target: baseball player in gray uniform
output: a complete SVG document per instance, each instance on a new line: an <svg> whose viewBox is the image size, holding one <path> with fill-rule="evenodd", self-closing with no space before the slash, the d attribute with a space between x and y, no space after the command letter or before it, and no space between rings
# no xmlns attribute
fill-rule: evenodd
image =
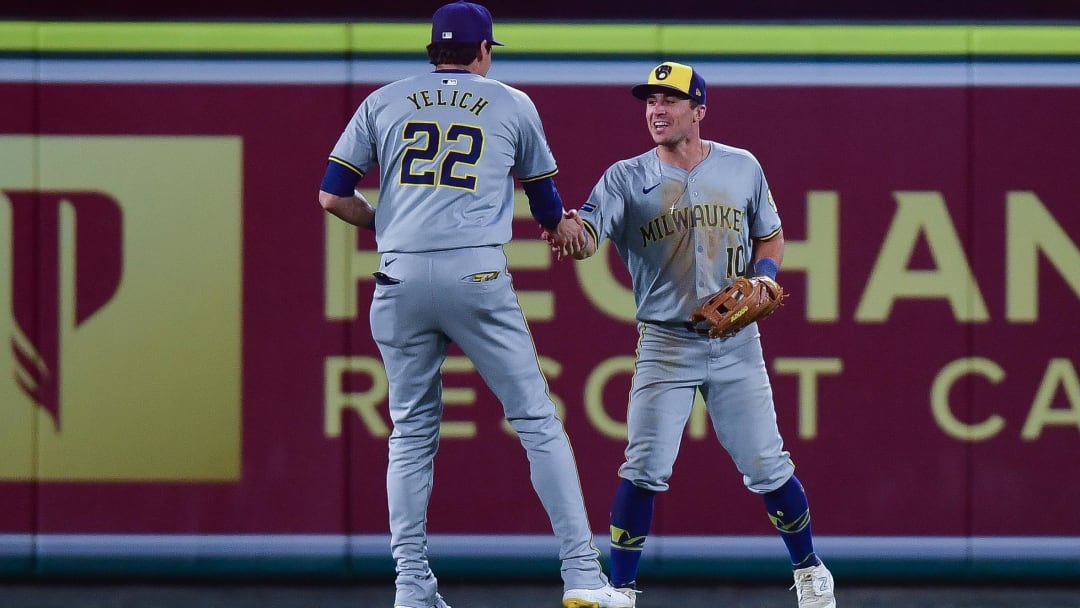
<svg viewBox="0 0 1080 608"><path fill-rule="evenodd" d="M645 118L656 147L641 155L615 163L604 174L578 213L587 233L584 247L548 231L554 251L582 259L595 253L597 244L609 239L628 268L633 283L639 332L638 353L628 409L628 443L611 512L611 583L620 588L635 590L638 565L650 529L655 495L666 490L697 390L701 392L718 439L735 463L748 489L763 496L768 515L786 544L792 563L800 608L834 608L833 577L814 552L808 502L778 430L770 383L755 322L728 339L700 335L688 322L692 309L739 276L766 275L774 279L785 251L780 218L759 162L748 151L700 139L700 124L706 115L706 84L691 66L666 61L653 69L646 83L633 87L633 95L645 101Z"/></svg>
<svg viewBox="0 0 1080 608"><path fill-rule="evenodd" d="M450 343L456 343L470 359L503 406L505 416L527 452L532 482L559 541L565 608L629 608L634 599L612 587L602 571L584 503L573 453L538 363L534 344L511 283L503 246L511 237L515 175L524 185L536 221L566 239L583 239L581 224L564 218L563 206L553 181L557 168L533 102L522 92L488 77L494 40L490 12L479 4L461 1L444 5L433 14L429 59L434 71L387 84L370 94L360 105L333 148L318 198L325 210L354 225L374 229L380 257L369 321L389 379L389 409L394 428L389 440L387 483L392 550L397 570L395 607L402 608L447 608L428 563L426 521L443 406L440 369ZM355 191L356 182L378 164L381 190L377 210Z"/></svg>

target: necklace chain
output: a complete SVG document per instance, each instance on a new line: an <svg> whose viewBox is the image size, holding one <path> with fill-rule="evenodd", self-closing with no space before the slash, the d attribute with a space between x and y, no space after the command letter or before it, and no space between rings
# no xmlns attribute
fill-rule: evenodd
<svg viewBox="0 0 1080 608"><path fill-rule="evenodd" d="M703 161L705 156L705 143L702 139L699 143L700 158L696 164L687 171L687 178L684 182L683 187L679 194L670 201L669 214L673 215L678 202L685 194L689 186L689 173ZM658 154L658 168L660 176L661 185L664 182L663 163Z"/></svg>

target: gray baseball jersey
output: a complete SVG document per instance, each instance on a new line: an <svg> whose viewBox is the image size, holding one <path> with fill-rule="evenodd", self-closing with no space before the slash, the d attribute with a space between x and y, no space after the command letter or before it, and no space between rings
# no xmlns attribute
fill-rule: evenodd
<svg viewBox="0 0 1080 608"><path fill-rule="evenodd" d="M503 406L504 414L527 452L531 479L558 540L565 589L595 589L606 584L588 520L573 453L538 362L535 347L515 293L503 246L512 236L514 176L526 181L553 175L557 170L533 102L522 92L496 81L470 73L441 71L404 79L378 89L363 101L332 151L331 159L363 175L377 164L380 169L380 190L375 225L380 259L369 319L389 379L389 413L395 427L388 441L387 493L393 554L397 571L395 605L431 606L438 586L427 559L427 511L433 483L433 459L439 444L442 411L441 368L451 343L460 347Z"/></svg>
<svg viewBox="0 0 1080 608"><path fill-rule="evenodd" d="M377 163L380 168L380 194L376 215L378 251L383 252L418 252L507 243L512 235L514 173L524 181L553 175L558 171L535 106L524 93L498 81L471 73L432 72L396 81L373 92L361 104L332 151L331 158L365 174ZM438 196L432 196L431 188L439 188Z"/></svg>
<svg viewBox="0 0 1080 608"><path fill-rule="evenodd" d="M661 162L655 149L610 166L579 211L599 245L606 238L612 241L632 277L639 321L664 322L686 322L694 306L745 273L751 262L752 238L769 238L778 232L782 225L760 164L749 151L714 142L705 142L711 149L706 159L690 172Z"/></svg>
<svg viewBox="0 0 1080 608"><path fill-rule="evenodd" d="M743 474L746 486L759 494L774 490L791 477L794 469L777 428L771 390L755 323L728 339L709 339L684 327L694 306L749 270L753 238L768 238L777 234L782 226L761 167L749 151L707 141L709 155L690 172L661 162L655 150L615 163L605 173L579 211L598 243L610 239L632 275L639 322L638 353L628 409L628 444L619 474L641 488L665 492L696 392L701 392L718 438Z"/></svg>

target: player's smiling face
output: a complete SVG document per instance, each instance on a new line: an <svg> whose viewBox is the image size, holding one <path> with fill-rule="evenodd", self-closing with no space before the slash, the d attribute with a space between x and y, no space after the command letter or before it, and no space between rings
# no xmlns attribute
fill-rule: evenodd
<svg viewBox="0 0 1080 608"><path fill-rule="evenodd" d="M655 143L659 145L673 146L687 139L690 135L698 109L692 108L690 100L682 96L658 92L650 95L646 100L646 119L648 127Z"/></svg>

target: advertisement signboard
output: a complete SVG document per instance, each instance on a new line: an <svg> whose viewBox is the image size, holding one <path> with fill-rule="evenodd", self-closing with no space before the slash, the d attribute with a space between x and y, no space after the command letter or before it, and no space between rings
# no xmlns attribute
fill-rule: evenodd
<svg viewBox="0 0 1080 608"><path fill-rule="evenodd" d="M316 196L328 153L355 107L388 73L377 61L352 63L353 82L300 82L270 69L253 83L214 76L237 67L227 60L191 63L181 77L155 77L144 61L78 63L105 76L25 80L9 75L0 86L9 109L0 121L0 298L0 420L0 554L17 572L36 537L46 557L79 554L81 540L123 558L140 554L139 538L155 540L155 556L240 553L370 558L385 566L387 383L368 325L376 240L322 212ZM703 137L750 150L762 164L784 223L787 252L779 278L791 299L760 327L782 433L811 499L814 529L825 545L844 555L890 556L890 538L905 538L913 554L942 559L979 553L981 539L1014 539L1023 550L1045 545L1043 537L1080 537L1060 469L1080 454L1080 323L1080 221L1075 124L1080 124L1080 83L925 81L925 75L886 84L861 65L823 75L824 83L779 84L785 63L763 64L761 80L743 77L735 64L702 63L710 88ZM625 439L625 411L637 334L627 272L609 247L585 262L553 259L519 190L509 266L555 401L574 446L591 520L602 542ZM473 544L513 546L517 558L549 545L550 527L528 480L527 461L493 396L463 354L453 347L443 367L445 411L428 527L453 553ZM612 61L608 78L568 60L543 67L509 60L490 74L527 91L537 105L560 168L556 181L568 208L580 205L607 165L650 148L642 104L627 91L651 61ZM669 492L659 500L653 532L662 556L749 555L763 537L780 549L759 498L747 491L699 406L689 422ZM377 202L377 174L359 184ZM61 60L41 73L74 73ZM549 81L561 69L569 82Z"/></svg>

